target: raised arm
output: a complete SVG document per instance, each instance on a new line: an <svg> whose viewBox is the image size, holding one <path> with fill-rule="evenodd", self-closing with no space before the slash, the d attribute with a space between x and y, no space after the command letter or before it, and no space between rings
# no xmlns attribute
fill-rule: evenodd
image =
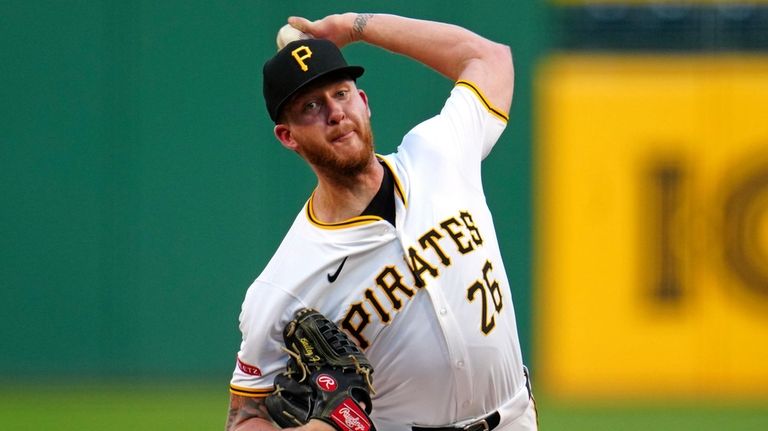
<svg viewBox="0 0 768 431"><path fill-rule="evenodd" d="M331 15L316 21L311 21L298 17L289 17L289 24L315 37L329 39L341 47L355 41L362 41L411 58L428 66L454 81L465 80L474 83L497 109L509 112L513 93L513 68L511 52L508 46L491 41L459 26L431 21L407 18L394 15L345 13L347 14Z"/></svg>

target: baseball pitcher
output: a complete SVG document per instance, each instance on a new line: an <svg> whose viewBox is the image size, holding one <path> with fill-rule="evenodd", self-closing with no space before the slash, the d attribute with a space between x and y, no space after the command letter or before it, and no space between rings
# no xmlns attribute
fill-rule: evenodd
<svg viewBox="0 0 768 431"><path fill-rule="evenodd" d="M481 181L481 161L488 156L506 126L513 93L513 68L510 49L458 26L390 15L345 13L312 21L295 17L288 19L293 31L278 34L278 51L263 67L263 94L278 142L301 157L317 177L317 184L269 263L247 291L240 316L242 338L230 387L231 401L226 430L273 430L277 427L295 427L308 431L442 431L537 430L537 418L528 375L522 360L510 288ZM410 130L392 155L375 153L367 94L357 84L365 69L347 63L339 49L352 42L363 42L403 55L432 68L455 83L440 112ZM409 103L410 94L401 93L401 104Z"/></svg>

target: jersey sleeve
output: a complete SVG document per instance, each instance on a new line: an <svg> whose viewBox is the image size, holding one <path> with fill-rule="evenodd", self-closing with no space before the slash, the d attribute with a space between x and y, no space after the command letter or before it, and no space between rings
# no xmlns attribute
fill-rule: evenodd
<svg viewBox="0 0 768 431"><path fill-rule="evenodd" d="M294 298L280 289L267 283L257 280L247 291L240 315L240 328L242 339L229 389L233 394L250 397L265 397L272 391L274 378L286 367L287 355L283 351L282 330L288 320L286 310L292 309L291 304L296 302Z"/></svg>
<svg viewBox="0 0 768 431"><path fill-rule="evenodd" d="M495 145L507 125L508 117L506 113L494 107L480 90L473 83L466 81L458 81L455 86L439 115L448 126L453 134L456 148L463 158L469 156L473 153L479 154L481 160L487 156Z"/></svg>
<svg viewBox="0 0 768 431"><path fill-rule="evenodd" d="M507 125L507 115L491 105L477 87L466 81L458 81L454 87L439 114L419 124L407 133L397 151L399 156L412 171L425 172L438 177L454 176L458 175L469 185L478 190L482 189L480 168L482 161L492 150Z"/></svg>

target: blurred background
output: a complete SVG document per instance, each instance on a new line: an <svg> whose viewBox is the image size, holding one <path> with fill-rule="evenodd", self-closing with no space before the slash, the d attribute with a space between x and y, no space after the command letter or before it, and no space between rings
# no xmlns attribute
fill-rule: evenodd
<svg viewBox="0 0 768 431"><path fill-rule="evenodd" d="M223 429L228 401L227 387L239 345L238 316L245 290L264 266L315 184L301 160L275 142L261 96L261 65L275 51L274 36L289 15L313 19L348 10L392 13L458 24L513 48L516 65L516 89L508 128L484 166L485 186L508 269L526 360L532 371L542 430L764 430L768 424L768 1L416 1L67 1L0 1L0 125L0 430ZM344 48L349 61L367 67L358 85L369 93L378 153L392 152L408 129L438 111L453 84L414 62L364 44Z"/></svg>

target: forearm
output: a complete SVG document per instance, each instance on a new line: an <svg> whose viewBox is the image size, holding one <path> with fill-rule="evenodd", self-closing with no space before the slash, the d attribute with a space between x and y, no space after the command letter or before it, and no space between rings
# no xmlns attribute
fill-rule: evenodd
<svg viewBox="0 0 768 431"><path fill-rule="evenodd" d="M266 398L244 397L232 394L230 397L230 406L225 431L272 431L281 430L271 420L265 402ZM287 428L284 430L305 431L336 431L332 426L322 421L313 419L303 426L295 428Z"/></svg>
<svg viewBox="0 0 768 431"><path fill-rule="evenodd" d="M509 47L491 41L459 26L437 22L420 20L390 15L379 15L359 14L355 16L353 28L360 36L360 40L412 58L434 69L454 81L465 80L475 83L491 102L499 109L508 112L512 101L513 81L512 55Z"/></svg>
<svg viewBox="0 0 768 431"><path fill-rule="evenodd" d="M265 404L265 398L254 398L231 395L229 411L225 431L274 431L278 429L271 421Z"/></svg>
<svg viewBox="0 0 768 431"><path fill-rule="evenodd" d="M461 27L455 25L382 14L357 14L354 20L353 29L360 35L360 40L409 57L430 67L452 80L467 80L475 83L493 104L504 111L508 111L511 103L513 88L513 71L511 53L508 47L491 41Z"/></svg>
<svg viewBox="0 0 768 431"><path fill-rule="evenodd" d="M452 80L466 80L475 83L485 94L496 107L507 112L511 103L513 88L513 70L511 53L509 47L494 42L466 29L455 25L385 14L365 14L347 13L339 15L334 15L312 22L298 18L292 18L290 23L318 37L327 38L342 46L354 41L362 41L411 58L428 66Z"/></svg>
<svg viewBox="0 0 768 431"><path fill-rule="evenodd" d="M353 28L361 41L407 56L434 69L452 80L457 80L472 60L489 60L493 52L494 43L470 31L455 25L384 14L355 14Z"/></svg>

